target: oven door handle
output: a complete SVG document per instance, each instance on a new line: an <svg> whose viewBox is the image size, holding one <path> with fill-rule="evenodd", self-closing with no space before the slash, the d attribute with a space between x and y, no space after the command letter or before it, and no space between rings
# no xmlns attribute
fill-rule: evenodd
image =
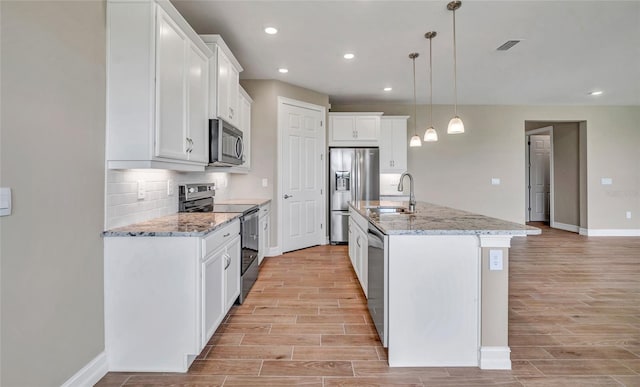
<svg viewBox="0 0 640 387"><path fill-rule="evenodd" d="M241 160L243 156L244 148L243 141L242 137L237 137L235 146L236 154L237 158Z"/></svg>

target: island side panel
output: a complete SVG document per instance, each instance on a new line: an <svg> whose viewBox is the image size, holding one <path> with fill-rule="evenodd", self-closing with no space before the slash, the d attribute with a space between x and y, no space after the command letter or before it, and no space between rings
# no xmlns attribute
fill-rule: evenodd
<svg viewBox="0 0 640 387"><path fill-rule="evenodd" d="M511 369L510 350L508 343L508 304L509 272L509 249L511 236L480 236L482 260L481 305L481 336L480 369ZM501 256L502 268L496 267L492 271L490 255L493 250L495 256Z"/></svg>
<svg viewBox="0 0 640 387"><path fill-rule="evenodd" d="M480 251L477 235L389 235L388 305L389 321L388 331L389 365L393 367L406 366L479 366L479 344Z"/></svg>

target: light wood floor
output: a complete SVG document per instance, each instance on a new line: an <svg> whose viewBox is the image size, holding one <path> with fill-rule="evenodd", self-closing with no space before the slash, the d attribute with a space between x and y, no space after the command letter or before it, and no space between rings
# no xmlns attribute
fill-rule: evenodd
<svg viewBox="0 0 640 387"><path fill-rule="evenodd" d="M267 259L262 266L259 278L244 304L233 308L210 342L186 374L152 374L108 373L97 386L262 386L293 385L318 386L494 386L640 386L640 238L584 237L543 227L543 235L513 239L510 260L510 314L509 343L512 349L513 371L482 371L476 368L388 368L385 360L386 356L368 316L365 299L350 266L346 246L324 246L307 249Z"/></svg>

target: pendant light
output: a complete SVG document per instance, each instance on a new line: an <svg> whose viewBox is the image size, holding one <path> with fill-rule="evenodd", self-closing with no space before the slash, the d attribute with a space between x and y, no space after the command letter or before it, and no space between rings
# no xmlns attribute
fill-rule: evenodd
<svg viewBox="0 0 640 387"><path fill-rule="evenodd" d="M409 147L419 147L422 145L420 137L417 134L416 124L417 118L416 114L417 114L416 90L416 86L415 63L415 59L420 55L417 53L409 53L409 57L413 62L413 85L414 107L414 136L410 140Z"/></svg>
<svg viewBox="0 0 640 387"><path fill-rule="evenodd" d="M436 131L433 126L433 99L432 86L433 82L432 71L432 40L438 33L434 31L425 33L425 38L429 39L429 81L430 97L429 114L431 123L429 128L425 132L423 140L426 142L434 142L438 141L438 135Z"/></svg>
<svg viewBox="0 0 640 387"><path fill-rule="evenodd" d="M464 133L464 125L462 121L457 114L457 78L456 69L457 65L456 60L456 36L455 11L461 7L461 1L452 1L447 5L447 9L453 12L453 48L454 80L454 117L450 121L448 125L447 134L455 134Z"/></svg>

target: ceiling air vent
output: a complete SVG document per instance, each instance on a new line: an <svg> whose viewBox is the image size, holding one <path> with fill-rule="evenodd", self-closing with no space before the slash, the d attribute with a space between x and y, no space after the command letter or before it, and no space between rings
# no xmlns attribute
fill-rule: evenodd
<svg viewBox="0 0 640 387"><path fill-rule="evenodd" d="M497 48L498 51L504 51L508 50L520 42L520 40L509 40Z"/></svg>

